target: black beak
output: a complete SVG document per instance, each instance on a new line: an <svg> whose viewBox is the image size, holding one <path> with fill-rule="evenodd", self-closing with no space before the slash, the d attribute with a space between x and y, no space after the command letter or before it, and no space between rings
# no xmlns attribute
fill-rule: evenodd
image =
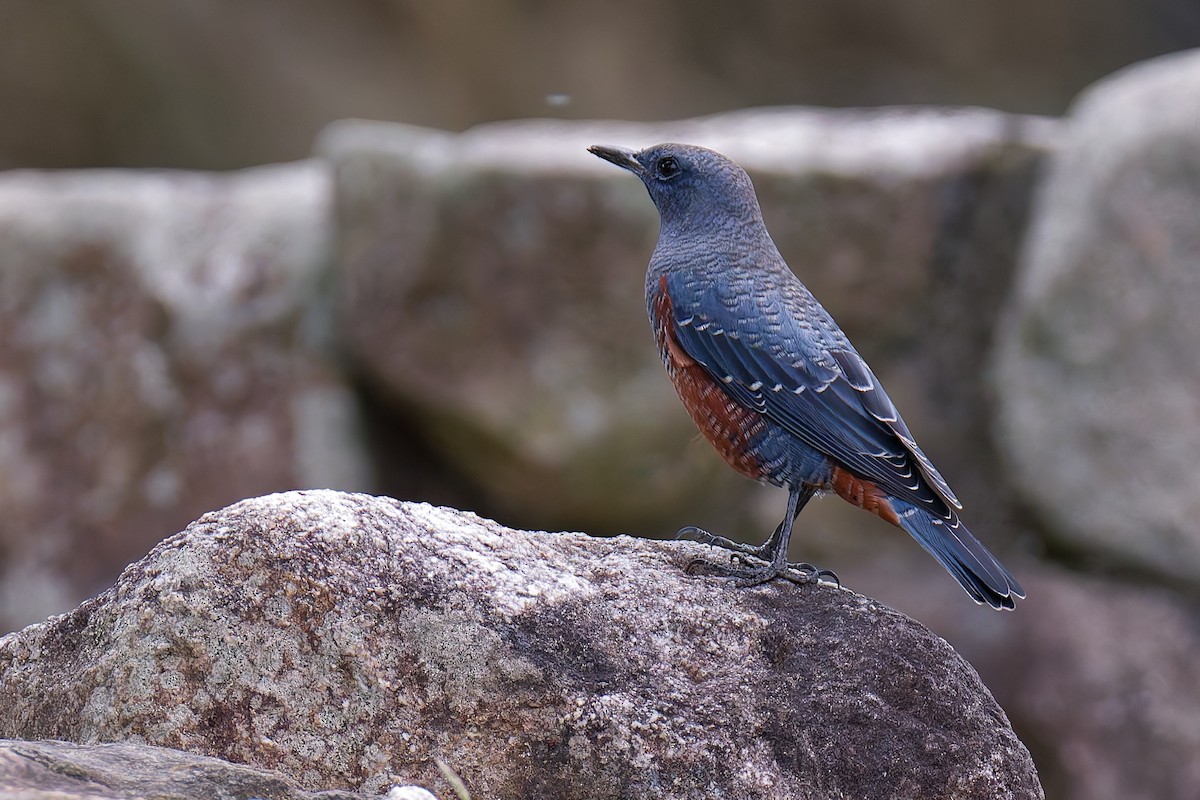
<svg viewBox="0 0 1200 800"><path fill-rule="evenodd" d="M644 168L637 160L633 151L622 148L594 145L587 149L595 155L615 165L628 170L641 176Z"/></svg>

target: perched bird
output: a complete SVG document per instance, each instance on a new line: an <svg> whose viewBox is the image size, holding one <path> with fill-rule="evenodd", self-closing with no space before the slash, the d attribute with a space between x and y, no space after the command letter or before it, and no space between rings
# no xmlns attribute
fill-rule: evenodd
<svg viewBox="0 0 1200 800"><path fill-rule="evenodd" d="M679 532L737 553L732 564L707 566L747 587L779 577L810 579L824 572L807 564L789 565L786 553L794 519L814 494L832 492L910 533L979 603L1010 610L1025 593L1013 575L972 535L959 519L960 502L922 450L874 374L833 319L788 267L766 229L752 183L743 169L719 153L690 145L662 144L639 151L593 145L592 153L639 176L660 213L660 233L645 278L647 306L659 352L677 392L700 431L737 472L789 490L787 514L765 543L755 548L690 526Z"/></svg>

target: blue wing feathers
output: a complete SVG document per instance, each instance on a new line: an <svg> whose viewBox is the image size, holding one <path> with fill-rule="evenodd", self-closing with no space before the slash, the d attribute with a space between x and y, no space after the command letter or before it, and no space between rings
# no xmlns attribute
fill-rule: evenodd
<svg viewBox="0 0 1200 800"><path fill-rule="evenodd" d="M913 502L947 519L953 507L961 507L944 480L914 442L906 425L871 371L840 333L825 332L821 335L803 327L781 307L773 305L769 314L757 313L744 297L732 304L717 296L710 286L703 293L670 286L671 298L676 317L675 334L684 350L711 373L740 402L759 411L806 444L880 486L890 494ZM744 320L774 317L778 325L765 346L761 332L747 327ZM822 342L838 340L837 348L824 349Z"/></svg>

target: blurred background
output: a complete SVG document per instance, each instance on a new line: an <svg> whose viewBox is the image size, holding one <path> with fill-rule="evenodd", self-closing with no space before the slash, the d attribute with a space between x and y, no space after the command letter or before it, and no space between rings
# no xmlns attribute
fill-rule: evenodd
<svg viewBox="0 0 1200 800"><path fill-rule="evenodd" d="M831 500L804 511L794 552L930 626L973 662L1033 754L1050 798L1190 797L1200 785L1200 540L1191 529L1200 501L1190 454L1196 451L1200 283L1200 71L1195 60L1155 72L1150 87L1080 104L1080 91L1132 63L1200 46L1200 5L1192 0L1058 0L969 5L948 0L707 3L261 0L190 2L0 0L0 566L0 633L40 620L110 586L122 567L202 514L248 496L294 488L331 487L455 505L518 527L661 536L692 523L758 542L779 519L785 496L737 477L695 435L658 365L643 315L642 276L658 224L638 182L590 158L582 145L683 138L722 147L749 167L780 249L854 339L966 506L965 519L1025 583L1031 598L1010 616L978 610L926 555L881 522ZM760 106L809 106L805 109L670 122Z"/></svg>
<svg viewBox="0 0 1200 800"><path fill-rule="evenodd" d="M821 105L969 104L1037 114L1060 114L1083 86L1129 63L1200 44L1200 6L1190 0L1016 0L1003 4L966 5L948 0L879 3L868 0L750 0L744 3L518 2L367 0L272 0L157 3L147 0L47 3L8 0L0 5L0 168L163 167L227 169L306 157L317 132L329 121L346 117L384 119L457 130L490 120L542 116L667 120L756 105L803 104Z"/></svg>

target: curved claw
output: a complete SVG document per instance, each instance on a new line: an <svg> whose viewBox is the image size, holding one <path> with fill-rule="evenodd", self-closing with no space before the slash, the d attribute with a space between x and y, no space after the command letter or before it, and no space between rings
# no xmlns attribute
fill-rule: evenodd
<svg viewBox="0 0 1200 800"><path fill-rule="evenodd" d="M726 568L711 562L703 558L696 557L689 561L685 568L685 573L689 575L702 575L712 577L727 577L729 573Z"/></svg>
<svg viewBox="0 0 1200 800"><path fill-rule="evenodd" d="M840 589L842 586L840 579L833 570L823 569L817 570L816 577L819 583L823 579L833 584Z"/></svg>
<svg viewBox="0 0 1200 800"><path fill-rule="evenodd" d="M803 574L806 578L806 582L810 580L818 582L824 580L841 588L841 583L836 573L831 570L820 568L808 562L796 562L788 564L789 570L797 571Z"/></svg>

